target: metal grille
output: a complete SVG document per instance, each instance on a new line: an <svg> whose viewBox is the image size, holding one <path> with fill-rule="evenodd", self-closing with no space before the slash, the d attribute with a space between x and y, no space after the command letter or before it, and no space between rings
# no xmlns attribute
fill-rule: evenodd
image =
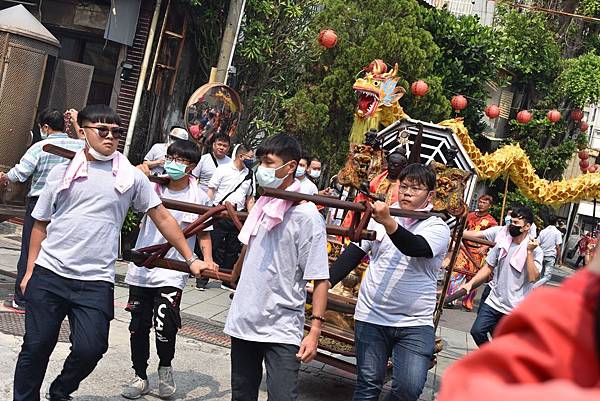
<svg viewBox="0 0 600 401"><path fill-rule="evenodd" d="M26 315L12 312L0 312L0 332L10 335L17 336L23 336L25 332L25 316ZM58 342L68 343L70 330L69 324L67 320L63 321L60 329Z"/></svg>
<svg viewBox="0 0 600 401"><path fill-rule="evenodd" d="M182 328L178 333L180 335L197 340L224 347L229 348L231 345L229 336L223 333L223 326L214 322L181 312Z"/></svg>
<svg viewBox="0 0 600 401"><path fill-rule="evenodd" d="M37 110L39 95L44 73L47 55L38 50L10 45L8 49L3 68L2 80L0 86L0 169L6 169L11 167L18 161L25 151L29 136Z"/></svg>
<svg viewBox="0 0 600 401"><path fill-rule="evenodd" d="M52 84L49 103L51 107L60 110L66 110L72 108L79 110L86 106L95 66L59 59L57 63Z"/></svg>
<svg viewBox="0 0 600 401"><path fill-rule="evenodd" d="M9 38L10 45L17 45L23 47L33 48L40 52L48 54L54 56L58 56L59 49L55 46L32 38L11 34Z"/></svg>
<svg viewBox="0 0 600 401"><path fill-rule="evenodd" d="M509 119L514 95L514 93L510 91L506 90L502 90L500 97L500 105L499 103L500 112L499 116L505 119Z"/></svg>

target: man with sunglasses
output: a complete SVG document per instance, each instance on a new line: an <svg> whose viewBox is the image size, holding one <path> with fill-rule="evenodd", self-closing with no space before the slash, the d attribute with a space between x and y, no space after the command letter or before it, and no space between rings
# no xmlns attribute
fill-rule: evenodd
<svg viewBox="0 0 600 401"><path fill-rule="evenodd" d="M489 341L488 334L493 334L495 328L503 317L509 314L527 295L534 288L534 284L538 279L542 270L543 252L539 246L537 240L530 238L529 231L533 222L533 214L530 208L523 206L518 206L512 209L511 218L511 223L496 235L496 244L489 252L483 266L472 279L459 287L465 289L468 295L475 288L487 280L493 271L493 277L490 283L490 294L480 308L476 319L470 331L475 342L479 347Z"/></svg>
<svg viewBox="0 0 600 401"><path fill-rule="evenodd" d="M330 271L330 282L334 286L356 267L365 255L370 252L370 264L361 283L355 314L355 343L357 362L357 380L353 401L378 400L385 381L388 361L391 357L393 363L392 386L388 399L394 400L417 401L424 387L435 343L433 318L436 302L437 278L450 238L450 229L440 217L432 216L423 220L392 217L386 202L375 202L373 218L368 227L377 232L375 241L363 241L359 244L351 244L334 263ZM398 202L391 207L412 211L429 211L432 207L430 202L435 189L436 175L429 167L418 164L409 164L399 174Z"/></svg>
<svg viewBox="0 0 600 401"><path fill-rule="evenodd" d="M31 233L34 222L31 214L41 193L49 173L56 165L66 160L62 157L42 151L45 144L53 144L74 151L81 150L85 143L81 140L69 138L65 132L65 128L63 115L59 110L47 109L41 112L38 118L38 124L42 140L32 145L18 163L6 174L0 171L0 185L6 185L10 182L25 182L31 177L31 186L26 198L26 211L23 224L20 259L17 263L17 276L14 297L10 306L17 311L24 312L26 300L19 288L27 268L28 253Z"/></svg>
<svg viewBox="0 0 600 401"><path fill-rule="evenodd" d="M57 342L62 321L68 315L70 324L71 352L65 361L61 374L51 383L47 397L52 401L67 401L79 385L93 370L108 348L109 325L114 315L114 280L120 230L129 208L147 214L167 241L171 243L185 259L193 274L198 275L204 269L214 267L199 260L190 248L177 222L164 207L146 176L117 151L118 141L125 131L120 126L120 118L109 106L91 104L79 112L78 119L81 134L85 135L86 145L69 163L57 165L50 173L32 215L35 220L31 238L27 270L20 287L27 300L24 341L15 369L13 401L40 401L40 391L50 356Z"/></svg>

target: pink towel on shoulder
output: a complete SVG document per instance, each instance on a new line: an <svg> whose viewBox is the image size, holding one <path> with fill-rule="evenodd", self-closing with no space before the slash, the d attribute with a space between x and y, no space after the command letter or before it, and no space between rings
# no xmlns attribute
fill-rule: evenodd
<svg viewBox="0 0 600 401"><path fill-rule="evenodd" d="M117 154L112 160L112 172L115 177L115 189L122 194L132 187L135 179L133 167L126 157L118 151ZM58 192L69 188L74 180L88 176L88 161L84 150L82 149L76 153L74 157L69 164L66 171L61 185L58 189Z"/></svg>
<svg viewBox="0 0 600 401"><path fill-rule="evenodd" d="M295 202L266 196L261 196L255 204L249 214L237 238L244 244L248 245L250 238L257 234L259 227L263 220L266 220L265 228L269 231L277 225L282 222L284 215L287 211ZM298 193L301 187L299 180L296 180L285 190Z"/></svg>
<svg viewBox="0 0 600 401"><path fill-rule="evenodd" d="M517 250L513 254L511 259L509 262L511 267L521 273L524 268L527 256L527 247L529 239L528 235L518 246ZM506 257L507 254L513 239L508 230L508 226L498 233L496 237L496 244L499 248L499 259Z"/></svg>

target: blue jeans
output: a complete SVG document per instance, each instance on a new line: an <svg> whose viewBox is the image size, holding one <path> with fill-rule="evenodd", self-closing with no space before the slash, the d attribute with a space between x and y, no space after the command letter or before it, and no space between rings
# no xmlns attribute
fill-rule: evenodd
<svg viewBox="0 0 600 401"><path fill-rule="evenodd" d="M533 287L536 288L542 286L551 280L556 260L556 257L544 257L543 262L543 268L540 277L537 282L534 283Z"/></svg>
<svg viewBox="0 0 600 401"><path fill-rule="evenodd" d="M47 269L36 265L27 286L25 294L26 299L25 332L22 348L17 361L14 378L13 401L40 401L40 390L46 371L49 359L57 342L62 321L67 316L69 320L70 330L71 351L64 363L62 371L52 383L48 391L51 397L63 399L77 389L81 381L89 375L108 348L109 323L113 316L114 284L102 281L87 281L65 278Z"/></svg>
<svg viewBox="0 0 600 401"><path fill-rule="evenodd" d="M484 303L481 304L475 321L472 326L470 333L477 345L480 346L489 341L488 334L492 335L495 328L501 319L505 315Z"/></svg>
<svg viewBox="0 0 600 401"><path fill-rule="evenodd" d="M390 401L416 401L422 392L427 378L427 373L433 353L435 340L434 330L432 326L398 327L383 326L359 321L355 321L355 344L357 363L357 381L352 401L378 400L385 380L388 360L392 358L393 367L392 390L386 399Z"/></svg>

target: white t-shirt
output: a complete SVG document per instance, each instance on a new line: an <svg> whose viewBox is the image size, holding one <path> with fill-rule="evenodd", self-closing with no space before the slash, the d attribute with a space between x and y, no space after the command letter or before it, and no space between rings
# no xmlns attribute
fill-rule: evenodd
<svg viewBox="0 0 600 401"><path fill-rule="evenodd" d="M125 280L127 284L143 287L151 288L164 287L175 287L183 290L190 274L162 268L150 269L138 266L133 263L129 263L127 274ZM162 198L205 205L209 202L207 195L196 185L194 180L194 184L188 185L188 187L180 191L172 191L165 187L162 188ZM142 222L139 235L134 248L141 248L166 242L165 238L161 234L152 220L145 216ZM179 224L182 231L199 216L195 214L176 210L168 210ZM185 259L175 248L171 248L168 252L165 257L169 259L184 261ZM187 239L190 249L194 249L196 236L192 236ZM213 230L211 227L204 231Z"/></svg>
<svg viewBox="0 0 600 401"><path fill-rule="evenodd" d="M395 246L386 233L380 241L362 241L359 246L367 253L371 251L370 263L361 284L354 318L359 321L390 327L433 326L433 315L436 303L437 277L450 240L450 231L446 223L438 217L430 217L405 228L414 234L422 236L428 242L433 254L432 258L406 256ZM367 228L380 232L386 230L378 223L371 219ZM403 224L404 219L396 218L398 224Z"/></svg>
<svg viewBox="0 0 600 401"><path fill-rule="evenodd" d="M538 238L544 257L547 258L553 257L556 258L557 254L556 246L562 244L562 234L554 225L549 225L549 226L540 231Z"/></svg>
<svg viewBox="0 0 600 401"><path fill-rule="evenodd" d="M119 168L132 168L135 179L133 186L123 194L114 189L115 179L112 170L112 161L89 161L87 178L75 179L69 188L56 193L68 166L67 162L56 166L50 173L32 215L36 220L49 221L46 239L42 241L40 253L35 263L67 278L89 281L96 280L114 282L114 264L118 255L119 234L128 209L132 207L136 212L144 212L162 203L147 177L138 169L128 164Z"/></svg>
<svg viewBox="0 0 600 401"><path fill-rule="evenodd" d="M307 202L291 207L285 214L282 222L269 231L261 224L256 235L251 237L244 261L239 283L229 311L224 331L228 335L248 341L280 343L299 345L303 337L304 315L306 296L306 285L309 280L329 279L329 272L325 224L315 205Z"/></svg>
<svg viewBox="0 0 600 401"><path fill-rule="evenodd" d="M213 204L219 204L226 195L225 201L235 205L237 210L244 210L246 202L246 197L253 194L252 178L248 178L249 174L249 170L245 166L241 171L236 167L234 163L230 163L218 167L215 171L207 186L215 190Z"/></svg>
<svg viewBox="0 0 600 401"><path fill-rule="evenodd" d="M308 178L306 176L301 180L297 180L299 181L301 186L299 192L308 195L314 195L318 194L318 189L316 185Z"/></svg>
<svg viewBox="0 0 600 401"><path fill-rule="evenodd" d="M509 247L507 254L504 258L499 259L500 249L496 244L489 252L486 259L487 264L494 270L493 280L490 283L491 291L485 303L497 311L504 314L509 314L525 297L534 287L534 282L529 282L527 275L527 265L524 266L521 272L511 266L510 261L514 253L520 246L513 242ZM538 273L542 271L543 253L542 249L538 246L534 250L535 265Z"/></svg>
<svg viewBox="0 0 600 401"><path fill-rule="evenodd" d="M227 156L221 159L213 158L211 154L207 153L202 156L198 164L192 171L192 175L198 178L199 183L200 187L203 191L207 192L209 182L218 166L229 164L233 161ZM216 166L214 160L218 161Z"/></svg>
<svg viewBox="0 0 600 401"><path fill-rule="evenodd" d="M151 161L164 160L167 154L168 143L155 143L151 148L144 158L145 161ZM152 174L164 174L164 166L156 166L151 169Z"/></svg>

